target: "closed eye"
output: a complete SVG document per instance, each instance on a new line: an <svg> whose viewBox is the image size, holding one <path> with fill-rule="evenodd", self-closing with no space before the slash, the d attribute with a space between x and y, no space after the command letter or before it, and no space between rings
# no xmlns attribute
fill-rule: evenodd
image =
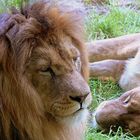
<svg viewBox="0 0 140 140"><path fill-rule="evenodd" d="M76 56L78 57L74 57L73 60L75 62L80 60L80 56Z"/></svg>
<svg viewBox="0 0 140 140"><path fill-rule="evenodd" d="M123 104L128 104L131 98L131 96L128 96L123 102Z"/></svg>
<svg viewBox="0 0 140 140"><path fill-rule="evenodd" d="M80 57L75 57L74 59L73 57L73 62L76 67L76 68L80 73L81 71L81 62Z"/></svg>
<svg viewBox="0 0 140 140"><path fill-rule="evenodd" d="M45 69L41 69L40 71L41 73L46 75L47 73L51 74L52 77L56 76L55 75L54 70L53 72L52 68L49 67Z"/></svg>

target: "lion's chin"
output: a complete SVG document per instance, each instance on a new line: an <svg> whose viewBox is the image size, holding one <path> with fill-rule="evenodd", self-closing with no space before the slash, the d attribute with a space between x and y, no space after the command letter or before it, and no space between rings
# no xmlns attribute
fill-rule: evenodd
<svg viewBox="0 0 140 140"><path fill-rule="evenodd" d="M66 125L72 125L76 124L77 125L79 123L85 122L87 119L89 115L89 113L87 109L80 109L76 111L70 115L66 116L62 117L64 116L59 116L55 117L58 122L61 123L65 124Z"/></svg>

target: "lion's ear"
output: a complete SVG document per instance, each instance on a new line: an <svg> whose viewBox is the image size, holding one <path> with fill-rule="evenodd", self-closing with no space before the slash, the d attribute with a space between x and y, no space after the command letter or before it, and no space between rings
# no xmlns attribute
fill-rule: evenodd
<svg viewBox="0 0 140 140"><path fill-rule="evenodd" d="M26 20L24 16L22 16L19 14L1 14L0 17L0 63L5 49L5 48L8 49L14 41L15 36L19 29L19 24L25 21Z"/></svg>
<svg viewBox="0 0 140 140"><path fill-rule="evenodd" d="M1 14L0 17L0 36L4 36L7 31L15 24L15 21L11 19L11 15L9 14Z"/></svg>
<svg viewBox="0 0 140 140"><path fill-rule="evenodd" d="M15 36L11 33L14 33L13 30L14 32L13 28L16 23L16 20L12 18L12 15L8 14L1 14L0 17L0 63L1 63L5 50L9 48L11 44L10 45L13 36Z"/></svg>

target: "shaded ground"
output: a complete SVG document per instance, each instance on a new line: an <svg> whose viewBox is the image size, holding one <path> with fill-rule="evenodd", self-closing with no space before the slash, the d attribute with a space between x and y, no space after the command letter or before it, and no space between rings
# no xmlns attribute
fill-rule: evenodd
<svg viewBox="0 0 140 140"><path fill-rule="evenodd" d="M111 1L107 0L94 0L89 3L86 3L85 1L84 5L87 12L88 13L90 13L91 10L94 10L100 14L104 14L108 12L109 10L108 6L105 4L111 4L109 5L117 6L122 8L127 7L134 9L132 10L137 10L139 13L140 5L140 1L138 0L109 0Z"/></svg>

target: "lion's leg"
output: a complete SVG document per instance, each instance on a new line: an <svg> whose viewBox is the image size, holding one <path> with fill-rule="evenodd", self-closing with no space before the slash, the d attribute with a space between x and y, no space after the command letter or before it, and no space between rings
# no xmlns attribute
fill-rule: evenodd
<svg viewBox="0 0 140 140"><path fill-rule="evenodd" d="M136 33L138 34L127 35L115 38L108 39L95 41L87 43L86 44L87 48L88 46L88 53L90 62L93 62L108 59L125 60L129 58L130 58L134 57L137 51L140 47L140 33Z"/></svg>
<svg viewBox="0 0 140 140"><path fill-rule="evenodd" d="M132 89L136 87L140 86L140 50L139 50L136 55L135 58L128 60L125 66L125 70L121 76L120 79L119 83L122 88L127 91L128 90Z"/></svg>
<svg viewBox="0 0 140 140"><path fill-rule="evenodd" d="M111 60L103 60L98 62L90 63L90 77L111 77L115 79L115 80L119 80L125 66L126 61L124 60L113 60L109 59Z"/></svg>

